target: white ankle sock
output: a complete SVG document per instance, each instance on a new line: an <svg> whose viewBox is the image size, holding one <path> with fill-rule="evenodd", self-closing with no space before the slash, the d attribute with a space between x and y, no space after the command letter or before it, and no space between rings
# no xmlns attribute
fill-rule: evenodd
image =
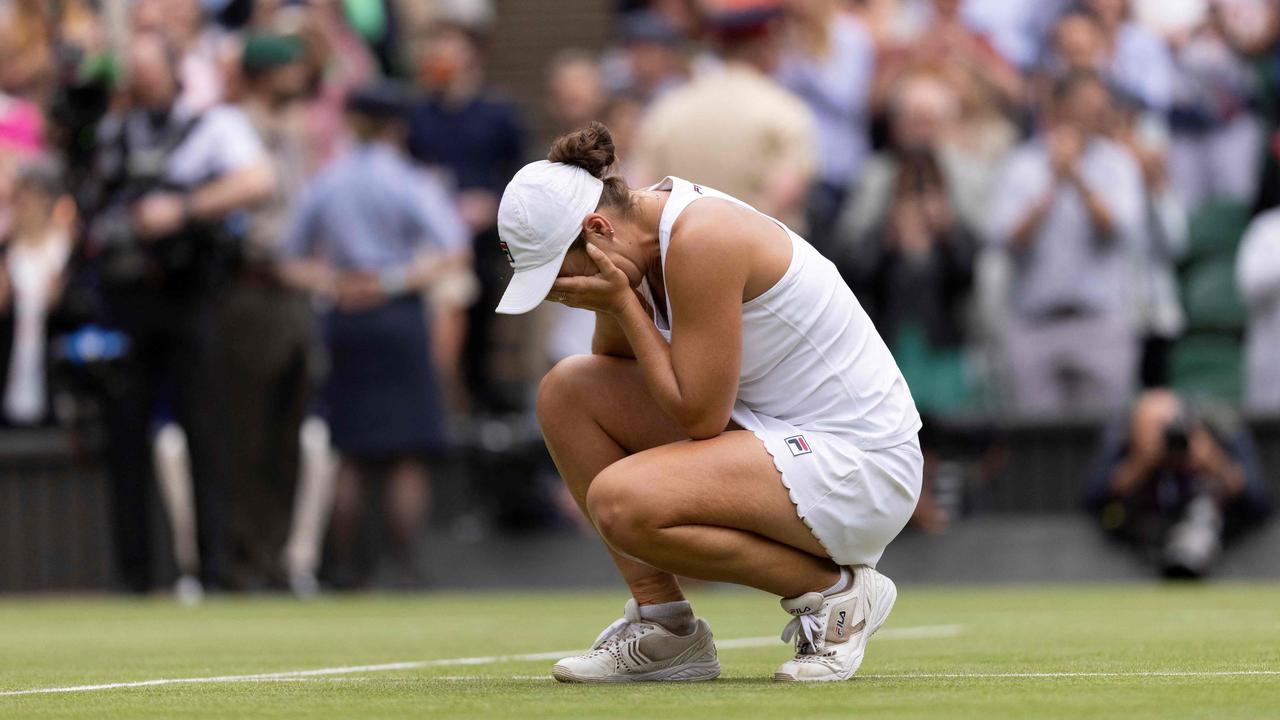
<svg viewBox="0 0 1280 720"><path fill-rule="evenodd" d="M854 585L854 576L851 570L846 567L840 567L840 577L835 584L821 593L828 598L833 595L848 591Z"/></svg>
<svg viewBox="0 0 1280 720"><path fill-rule="evenodd" d="M696 626L696 619L692 611L691 604L687 601L675 601L664 603L639 606L640 615L642 619L653 622L663 627L676 635L686 635L692 632Z"/></svg>

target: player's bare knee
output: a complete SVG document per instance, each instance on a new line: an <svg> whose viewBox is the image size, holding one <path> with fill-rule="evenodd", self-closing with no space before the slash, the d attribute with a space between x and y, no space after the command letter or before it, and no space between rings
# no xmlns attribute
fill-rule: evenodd
<svg viewBox="0 0 1280 720"><path fill-rule="evenodd" d="M642 491L634 478L614 465L599 474L593 481L587 493L587 507L593 521L603 537L614 547L625 552L635 552L635 548L642 548L662 525L661 512Z"/></svg>
<svg viewBox="0 0 1280 720"><path fill-rule="evenodd" d="M598 358L590 355L574 355L559 361L542 379L539 384L536 405L537 416L540 424L544 429L567 415L581 412L584 391L589 385L589 378L598 373L599 369Z"/></svg>

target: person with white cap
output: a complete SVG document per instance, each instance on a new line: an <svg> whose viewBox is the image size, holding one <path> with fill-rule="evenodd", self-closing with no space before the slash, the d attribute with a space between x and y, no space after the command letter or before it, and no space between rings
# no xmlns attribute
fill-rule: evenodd
<svg viewBox="0 0 1280 720"><path fill-rule="evenodd" d="M783 681L844 680L860 666L868 638L884 623L897 595L893 582L873 569L884 549L909 519L921 489L920 418L894 359L834 266L783 224L722 193L672 176L649 188L634 191L610 171L616 160L608 128L596 122L555 142L547 160L526 165L508 185L498 209L501 248L516 271L497 312L526 313L545 299L596 312L593 355L568 358L554 367L540 384L537 412L548 448L571 493L602 536L631 592L624 616L604 631L588 653L557 662L552 674L565 683L714 679L721 672L709 626L694 616L675 576L743 584L778 595L791 618L783 641L795 640L796 653L774 676Z"/></svg>

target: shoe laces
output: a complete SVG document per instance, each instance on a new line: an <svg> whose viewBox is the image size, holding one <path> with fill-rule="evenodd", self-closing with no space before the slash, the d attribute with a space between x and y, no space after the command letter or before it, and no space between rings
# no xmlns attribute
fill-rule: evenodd
<svg viewBox="0 0 1280 720"><path fill-rule="evenodd" d="M592 651L600 651L611 645L619 644L636 637L641 633L642 628L647 627L647 623L638 623L625 617L616 620L602 631L592 645Z"/></svg>
<svg viewBox="0 0 1280 720"><path fill-rule="evenodd" d="M794 616L785 627L781 635L781 640L788 643L795 639L797 654L816 654L822 651L822 639L825 633L825 621L824 623L821 607L818 612L799 615Z"/></svg>

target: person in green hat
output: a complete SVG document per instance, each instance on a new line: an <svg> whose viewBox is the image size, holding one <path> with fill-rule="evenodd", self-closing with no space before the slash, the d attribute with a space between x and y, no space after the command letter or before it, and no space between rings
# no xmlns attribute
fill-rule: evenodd
<svg viewBox="0 0 1280 720"><path fill-rule="evenodd" d="M287 539L299 469L299 433L310 399L311 314L307 296L278 282L275 267L287 217L305 177L305 136L299 102L307 87L302 44L298 37L275 34L253 34L246 38L240 62L241 108L260 137L274 170L275 184L272 195L246 212L247 226L241 259L220 311L231 416L237 419L237 432L233 434L232 538L238 563L233 569L235 584L246 587L280 587L286 579L295 585L304 569L282 567L280 560Z"/></svg>

